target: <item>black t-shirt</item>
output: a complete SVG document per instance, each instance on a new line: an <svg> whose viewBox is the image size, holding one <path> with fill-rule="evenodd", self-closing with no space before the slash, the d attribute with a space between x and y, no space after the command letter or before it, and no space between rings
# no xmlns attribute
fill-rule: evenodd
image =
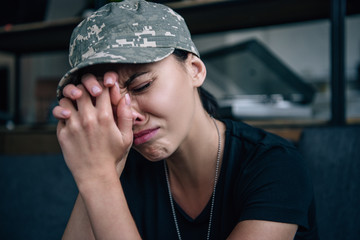
<svg viewBox="0 0 360 240"><path fill-rule="evenodd" d="M292 144L282 138L242 123L229 120L223 120L226 125L226 135L223 160L217 185L210 239L226 239L238 222L253 219L298 224L299 228L295 239L318 239L315 221L315 206L311 181L300 155ZM121 180L129 207L143 239L177 239L177 235L173 217L167 188L163 161L153 163L145 159L139 154L132 150L127 161ZM211 200L202 212L195 220L191 218L175 203L176 213L182 239L206 239L209 220Z"/></svg>

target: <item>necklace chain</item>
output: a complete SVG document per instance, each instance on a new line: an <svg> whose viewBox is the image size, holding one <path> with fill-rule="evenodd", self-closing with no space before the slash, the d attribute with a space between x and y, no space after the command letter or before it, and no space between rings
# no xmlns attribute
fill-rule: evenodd
<svg viewBox="0 0 360 240"><path fill-rule="evenodd" d="M215 202L216 186L218 178L220 161L221 147L221 137L219 129L215 119L212 117L213 120L218 134L218 148L216 165L214 183L212 196L211 203L210 214L208 228L207 234L207 238L205 239L209 240L210 238L213 213L214 205ZM174 203L173 198L171 191L170 184L166 162L164 159L164 168L166 179L168 190L171 207L175 225L177 233L179 240L182 240L180 231L175 211Z"/></svg>

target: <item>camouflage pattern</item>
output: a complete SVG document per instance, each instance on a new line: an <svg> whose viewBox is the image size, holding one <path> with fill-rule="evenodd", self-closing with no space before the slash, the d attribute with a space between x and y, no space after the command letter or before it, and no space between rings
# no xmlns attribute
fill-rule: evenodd
<svg viewBox="0 0 360 240"><path fill-rule="evenodd" d="M163 5L144 1L145 0L127 0L120 2L113 2L104 6L82 21L74 30L70 39L69 56L69 61L72 69L63 76L58 86L57 93L58 100L62 98L62 90L67 84L72 83L77 84L80 80L78 74L78 70L91 65L105 63L147 63L159 61L170 55L176 49L174 48L185 50L199 56L199 53L191 39L191 35L183 18L171 9Z"/></svg>

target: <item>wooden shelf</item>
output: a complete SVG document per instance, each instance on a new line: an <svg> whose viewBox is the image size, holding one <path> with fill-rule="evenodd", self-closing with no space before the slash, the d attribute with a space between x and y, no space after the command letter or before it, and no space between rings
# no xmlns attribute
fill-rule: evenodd
<svg viewBox="0 0 360 240"><path fill-rule="evenodd" d="M70 18L56 21L43 22L27 23L29 24L10 25L0 28L0 51L10 52L16 54L23 54L37 52L41 52L61 50L68 50L69 42L72 31L83 18Z"/></svg>

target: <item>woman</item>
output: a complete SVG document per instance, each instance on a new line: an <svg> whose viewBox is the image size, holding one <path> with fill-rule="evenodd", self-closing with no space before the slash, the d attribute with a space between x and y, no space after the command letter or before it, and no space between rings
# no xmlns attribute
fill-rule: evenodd
<svg viewBox="0 0 360 240"><path fill-rule="evenodd" d="M227 120L215 120L209 113L211 104L206 99L207 94L200 88L206 77L206 69L192 41L186 25L180 16L165 6L139 0L108 4L83 21L74 31L71 39L69 59L73 68L61 80L58 91L59 105L53 111L55 117L59 119L57 134L66 162L73 175L80 192L64 234L63 239L277 239L305 239L316 239L313 198L311 185L298 153L291 144L273 135L238 122Z"/></svg>

